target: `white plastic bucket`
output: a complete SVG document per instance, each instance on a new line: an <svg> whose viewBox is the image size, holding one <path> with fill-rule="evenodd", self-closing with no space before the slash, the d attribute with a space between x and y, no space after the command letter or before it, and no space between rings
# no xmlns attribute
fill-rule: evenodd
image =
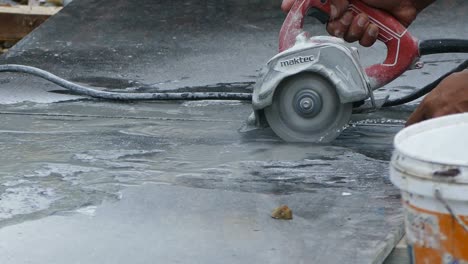
<svg viewBox="0 0 468 264"><path fill-rule="evenodd" d="M468 114L460 114L429 120L402 130L395 138L395 151L392 158L390 174L391 180L401 191L404 210L407 237L413 263L436 264L455 264L468 263Z"/></svg>

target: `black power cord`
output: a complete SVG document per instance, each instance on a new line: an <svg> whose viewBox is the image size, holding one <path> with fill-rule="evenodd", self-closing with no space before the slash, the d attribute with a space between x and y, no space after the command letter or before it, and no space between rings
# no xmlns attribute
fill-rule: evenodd
<svg viewBox="0 0 468 264"><path fill-rule="evenodd" d="M0 72L10 72L27 73L42 78L69 90L82 95L90 96L96 98L111 100L129 101L142 100L252 100L252 94L250 93L213 92L185 92L173 93L169 92L153 93L134 93L114 92L104 91L85 86L79 85L66 80L46 71L33 67L21 65L8 64L4 65L0 65Z"/></svg>
<svg viewBox="0 0 468 264"><path fill-rule="evenodd" d="M468 40L454 39L433 39L431 40L425 40L420 42L419 47L420 54L421 56L433 54L448 53L468 53Z"/></svg>
<svg viewBox="0 0 468 264"><path fill-rule="evenodd" d="M445 78L454 73L462 71L468 68L468 60L465 60L464 62L449 72L445 74L444 75L433 82L418 90L406 96L396 99L387 101L382 107L391 107L405 104L416 100L424 96L436 88Z"/></svg>
<svg viewBox="0 0 468 264"><path fill-rule="evenodd" d="M150 93L134 93L114 92L104 91L85 86L79 85L66 80L46 71L33 67L21 65L7 64L5 65L0 65L0 72L10 72L27 73L42 78L74 92L80 94L102 99L113 100L131 101L138 100L252 100L252 93L219 92L180 92L176 93L172 92ZM448 39L435 39L420 42L420 56L425 55L443 53L468 53L468 40ZM444 78L453 73L462 71L468 67L468 60L467 60L451 71L430 84L415 92L407 96L386 102L382 107L388 107L400 105L413 101L425 95L434 89Z"/></svg>
<svg viewBox="0 0 468 264"><path fill-rule="evenodd" d="M425 55L445 53L468 53L468 40L450 39L435 39L433 40L429 40L421 41L419 45L420 54L421 56ZM462 71L468 68L468 60L466 60L455 68L433 82L418 90L406 96L396 99L387 101L382 107L389 107L401 105L411 102L420 98L424 96L436 88L445 78L454 73Z"/></svg>

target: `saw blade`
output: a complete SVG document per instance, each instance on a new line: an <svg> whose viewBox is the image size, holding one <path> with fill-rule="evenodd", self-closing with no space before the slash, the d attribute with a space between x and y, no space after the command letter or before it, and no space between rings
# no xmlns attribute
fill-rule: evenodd
<svg viewBox="0 0 468 264"><path fill-rule="evenodd" d="M333 85L317 73L301 73L286 80L276 89L272 104L264 110L265 116L270 126L277 135L287 142L303 142L326 143L334 140L349 122L352 112L352 103L342 104L338 94Z"/></svg>

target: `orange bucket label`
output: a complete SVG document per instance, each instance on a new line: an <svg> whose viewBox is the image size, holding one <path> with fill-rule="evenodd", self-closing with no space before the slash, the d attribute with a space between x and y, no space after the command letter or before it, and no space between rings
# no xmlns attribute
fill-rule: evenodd
<svg viewBox="0 0 468 264"><path fill-rule="evenodd" d="M457 221L452 215L434 212L412 206L408 202L404 204L405 214L405 220L406 230L412 263L417 264L468 264L468 233ZM460 216L463 222L468 223L466 216Z"/></svg>

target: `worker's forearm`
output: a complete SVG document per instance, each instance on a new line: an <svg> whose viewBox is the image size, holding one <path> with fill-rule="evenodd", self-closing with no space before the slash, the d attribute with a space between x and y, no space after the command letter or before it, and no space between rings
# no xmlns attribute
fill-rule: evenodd
<svg viewBox="0 0 468 264"><path fill-rule="evenodd" d="M414 3L415 1L415 6L419 13L421 11L436 1L434 0L415 0Z"/></svg>

